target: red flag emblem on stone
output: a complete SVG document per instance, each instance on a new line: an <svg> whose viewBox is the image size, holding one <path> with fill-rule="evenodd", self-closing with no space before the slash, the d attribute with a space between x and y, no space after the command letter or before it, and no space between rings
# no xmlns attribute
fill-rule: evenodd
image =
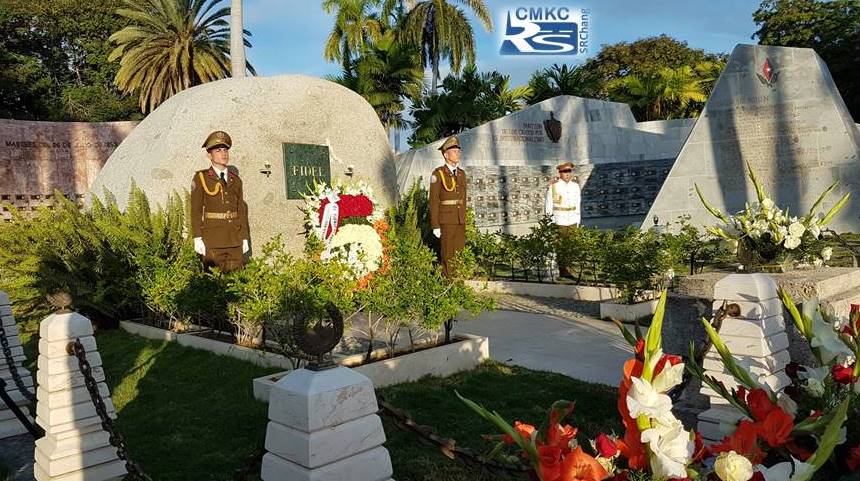
<svg viewBox="0 0 860 481"><path fill-rule="evenodd" d="M762 64L761 73L756 74L761 83L771 88L777 80L778 74L779 72L775 71L768 58L766 58L763 65Z"/></svg>

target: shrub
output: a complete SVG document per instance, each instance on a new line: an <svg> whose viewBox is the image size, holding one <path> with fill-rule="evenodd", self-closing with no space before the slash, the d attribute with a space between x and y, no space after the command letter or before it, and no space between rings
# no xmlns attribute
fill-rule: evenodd
<svg viewBox="0 0 860 481"><path fill-rule="evenodd" d="M619 231L608 231L603 246L600 250L602 261L602 268L608 280L619 289L619 299L626 303L632 303L643 298L644 291L657 289L663 281L664 276L671 267L671 257L661 242L660 235L653 231L641 231L633 226Z"/></svg>

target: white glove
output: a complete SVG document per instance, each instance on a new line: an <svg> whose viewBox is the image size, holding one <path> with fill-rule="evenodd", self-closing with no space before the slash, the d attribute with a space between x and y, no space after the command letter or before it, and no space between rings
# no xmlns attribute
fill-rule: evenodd
<svg viewBox="0 0 860 481"><path fill-rule="evenodd" d="M194 243L194 251L200 255L205 255L206 249L202 237L197 237L193 239Z"/></svg>
<svg viewBox="0 0 860 481"><path fill-rule="evenodd" d="M247 239L243 239L242 244L242 250L243 254L248 252L249 250L249 243Z"/></svg>
<svg viewBox="0 0 860 481"><path fill-rule="evenodd" d="M434 236L438 238L441 238L441 230L440 228L436 228L432 230Z"/></svg>

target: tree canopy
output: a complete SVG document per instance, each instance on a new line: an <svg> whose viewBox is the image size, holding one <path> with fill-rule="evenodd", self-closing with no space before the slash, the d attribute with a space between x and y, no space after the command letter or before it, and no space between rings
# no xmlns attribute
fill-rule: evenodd
<svg viewBox="0 0 860 481"><path fill-rule="evenodd" d="M0 31L4 32L0 39L0 117L31 120L66 121L104 121L140 118L135 99L124 95L112 84L118 66L107 61L111 46L105 41L112 33L124 27L127 22L113 13L121 4L120 0L102 0L94 2L84 2L73 0L4 0L0 13Z"/></svg>

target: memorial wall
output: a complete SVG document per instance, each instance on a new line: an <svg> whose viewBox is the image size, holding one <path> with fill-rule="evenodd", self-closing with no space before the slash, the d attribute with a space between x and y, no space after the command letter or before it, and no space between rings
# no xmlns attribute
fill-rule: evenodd
<svg viewBox="0 0 860 481"><path fill-rule="evenodd" d="M745 203L757 201L753 185L747 177L746 163L752 167L764 188L777 204L798 215L805 214L819 195L834 181L840 181L837 188L823 209L827 209L846 191L854 195L832 225L838 231L860 232L860 195L860 131L848 111L823 60L811 49L746 45L738 45L732 53L701 114L648 215L668 219L689 214L694 223L701 225L713 224L714 220L701 204L695 192L695 184L700 187L705 197L718 209L733 213L743 209Z"/></svg>
<svg viewBox="0 0 860 481"><path fill-rule="evenodd" d="M137 124L137 122L116 122L94 123L72 122L46 122L0 119L0 201L10 203L25 211L31 210L37 206L48 203L54 190L58 189L69 196L80 198L89 191L91 185L110 155ZM8 218L8 213L4 208L2 217Z"/></svg>
<svg viewBox="0 0 860 481"><path fill-rule="evenodd" d="M462 148L461 162L469 178L468 202L475 212L476 223L479 228L520 234L528 231L543 215L545 194L550 180L556 176L555 166L564 160L576 164L575 175L582 188L582 216L584 224L605 227L639 225L644 219L695 120L685 119L651 122L637 122L626 104L567 96L560 96L531 106L526 109L458 134ZM402 192L417 180L428 186L429 173L443 161L438 149L441 141L404 153L397 158L398 184Z"/></svg>

